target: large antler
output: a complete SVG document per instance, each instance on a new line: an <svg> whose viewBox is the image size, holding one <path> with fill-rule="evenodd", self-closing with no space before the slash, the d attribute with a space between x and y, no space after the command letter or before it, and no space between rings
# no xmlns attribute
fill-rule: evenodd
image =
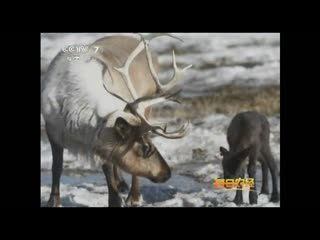
<svg viewBox="0 0 320 240"><path fill-rule="evenodd" d="M181 89L175 89L179 80L192 65L186 67L182 69L179 69L176 64L175 55L173 51L173 62L174 74L170 82L166 85L162 85L159 80L153 65L151 53L149 48L149 44L152 39L162 36L169 36L182 41L181 39L166 33L154 33L146 36L140 34L141 40L136 47L128 57L123 66L118 68L114 67L115 70L121 73L131 95L134 101L130 103L128 102L121 96L108 89L107 85L103 82L103 85L106 91L118 98L127 103L126 109L129 109L132 114L137 115L142 120L141 125L147 131L152 131L157 134L166 138L182 138L186 133L189 126L189 122L176 131L170 132L167 131L167 124L151 123L145 118L145 109L152 105L158 104L167 100L179 102L171 97L177 94ZM156 95L148 97L139 98L137 94L130 78L129 69L131 64L140 52L146 49L146 55L149 68L153 79L156 85L157 89ZM115 81L111 70L109 71L112 81ZM113 117L116 118L116 113Z"/></svg>

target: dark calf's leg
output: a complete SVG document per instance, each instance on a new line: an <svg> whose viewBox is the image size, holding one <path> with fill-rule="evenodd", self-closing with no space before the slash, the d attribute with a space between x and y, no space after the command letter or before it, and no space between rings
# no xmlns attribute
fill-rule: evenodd
<svg viewBox="0 0 320 240"><path fill-rule="evenodd" d="M129 188L125 180L124 179L120 170L115 164L113 167L113 168L115 179L118 191L122 193L126 192Z"/></svg>
<svg viewBox="0 0 320 240"><path fill-rule="evenodd" d="M62 147L55 143L47 129L47 135L51 146L53 159L52 162L52 185L50 197L47 204L47 207L56 207L61 204L60 203L60 180L63 168L63 147Z"/></svg>
<svg viewBox="0 0 320 240"><path fill-rule="evenodd" d="M141 206L143 200L140 191L139 183L139 179L137 176L133 175L132 178L132 184L128 197L127 196L126 202L127 206L133 206L133 207L137 206Z"/></svg>
<svg viewBox="0 0 320 240"><path fill-rule="evenodd" d="M102 167L103 171L106 178L107 183L108 187L109 207L122 207L122 200L120 196L118 191L117 186L115 179L113 168L113 164L109 163L106 163L102 165Z"/></svg>
<svg viewBox="0 0 320 240"><path fill-rule="evenodd" d="M261 156L260 155L259 160L261 164L261 165L263 180L261 189L261 193L259 194L267 194L268 196L269 192L268 177L269 172L268 171L268 165L264 158Z"/></svg>
<svg viewBox="0 0 320 240"><path fill-rule="evenodd" d="M254 183L253 187L250 187L249 198L250 205L251 204L257 204L258 196L256 190L256 181L255 176L256 178L256 166L258 155L258 151L257 149L253 149L249 156L249 160L248 171L249 178L253 178L254 179Z"/></svg>
<svg viewBox="0 0 320 240"><path fill-rule="evenodd" d="M278 182L277 184L278 178L278 171L276 163L273 157L269 146L263 153L263 155L270 169L271 174L272 178L272 182L273 188L271 197L270 201L273 202L277 202L280 200L280 196L278 190Z"/></svg>
<svg viewBox="0 0 320 240"><path fill-rule="evenodd" d="M236 188L240 190L236 190L236 195L233 202L237 205L239 205L243 204L243 196L242 187L240 186ZM242 169L240 175L238 176L242 179L244 179L245 173L245 169Z"/></svg>

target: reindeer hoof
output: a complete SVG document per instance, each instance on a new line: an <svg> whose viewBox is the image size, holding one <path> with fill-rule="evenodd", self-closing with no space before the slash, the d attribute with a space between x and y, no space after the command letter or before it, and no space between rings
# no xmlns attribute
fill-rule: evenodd
<svg viewBox="0 0 320 240"><path fill-rule="evenodd" d="M236 198L236 200L235 198L233 202L238 206L243 204L243 199Z"/></svg>
<svg viewBox="0 0 320 240"><path fill-rule="evenodd" d="M280 197L279 193L274 193L271 195L270 202L279 202L280 201Z"/></svg>
<svg viewBox="0 0 320 240"><path fill-rule="evenodd" d="M130 194L129 194L126 200L126 206L129 207L138 207L142 206L143 202L143 198L141 194L136 197L134 197Z"/></svg>
<svg viewBox="0 0 320 240"><path fill-rule="evenodd" d="M107 206L112 207L119 208L124 207L124 203L122 198L120 198L122 197L118 195L112 196L112 195L110 196L109 194L109 205Z"/></svg>
<svg viewBox="0 0 320 240"><path fill-rule="evenodd" d="M57 207L61 206L60 197L59 195L50 195L50 197L46 206L47 207Z"/></svg>
<svg viewBox="0 0 320 240"><path fill-rule="evenodd" d="M257 204L258 202L258 197L256 192L250 192L249 195L249 203L252 204Z"/></svg>

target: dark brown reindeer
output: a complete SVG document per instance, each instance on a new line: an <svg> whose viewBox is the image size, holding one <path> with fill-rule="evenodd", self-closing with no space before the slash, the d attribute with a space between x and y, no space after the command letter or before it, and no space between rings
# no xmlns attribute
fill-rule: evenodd
<svg viewBox="0 0 320 240"><path fill-rule="evenodd" d="M132 175L132 185L126 202L129 207L139 204L141 194L140 194L138 177L145 177L156 183L167 181L171 175L170 168L150 139L148 133L152 132L163 137L171 139L181 138L186 134L189 124L184 125L176 131L168 132L166 124L154 123L150 122L151 106L168 100L176 101L173 97L181 88L179 81L189 67L180 70L176 64L174 52L173 57L174 76L166 85L162 85L157 76L159 69L157 56L150 51L149 42L154 38L164 35L173 37L169 34L151 34L147 36L140 35L140 40L133 37L123 36L112 36L99 39L90 46L90 50L83 59L70 63L68 54L60 52L52 62L42 83L41 98L41 108L45 123L45 127L52 150L53 161L52 168L52 187L48 206L53 207L60 205L60 179L63 167L63 148L75 153L89 153L93 156L99 156L102 162L102 168L107 180L110 207L119 207L124 205L118 191L126 186L121 176L119 168Z"/></svg>
<svg viewBox="0 0 320 240"><path fill-rule="evenodd" d="M268 179L268 170L269 168L272 176L273 189L270 201L275 202L279 201L280 198L277 185L278 175L277 166L271 152L269 141L270 135L270 128L269 123L266 117L256 112L244 112L236 115L232 120L227 131L227 140L231 151L229 151L223 147L220 147L220 151L223 158L222 162L225 179L229 179L244 178L245 172L245 159L249 156L249 163L247 169L249 178L256 178L256 165L258 160L261 164L263 177L263 182L261 190L261 194L269 194ZM249 198L250 204L257 204L257 200L258 196L256 190L256 181L254 186L249 193ZM243 197L241 189L236 191L236 195L234 201L237 205L243 204Z"/></svg>

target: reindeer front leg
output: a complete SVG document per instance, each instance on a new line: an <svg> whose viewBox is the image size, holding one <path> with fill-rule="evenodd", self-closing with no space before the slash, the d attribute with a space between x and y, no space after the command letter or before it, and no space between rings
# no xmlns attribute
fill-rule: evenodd
<svg viewBox="0 0 320 240"><path fill-rule="evenodd" d="M143 201L143 199L140 192L139 179L136 175L132 175L132 185L128 196L126 200L126 205L129 206L134 207L141 206Z"/></svg>
<svg viewBox="0 0 320 240"><path fill-rule="evenodd" d="M102 168L106 178L108 187L109 206L110 207L122 207L122 200L119 194L118 188L117 186L115 177L113 169L113 164L110 163L106 163L102 165Z"/></svg>
<svg viewBox="0 0 320 240"><path fill-rule="evenodd" d="M249 156L249 160L248 171L249 178L251 178L255 180L256 174L256 165L258 157L259 151L258 149L253 149ZM256 180L253 187L250 187L249 198L249 203L252 204L257 204L258 200L258 196L256 190Z"/></svg>
<svg viewBox="0 0 320 240"><path fill-rule="evenodd" d="M47 207L58 207L60 204L60 180L63 168L63 147L60 146L52 139L48 124L46 126L46 130L49 142L51 146L53 160L52 161L52 183L50 197L47 203Z"/></svg>
<svg viewBox="0 0 320 240"><path fill-rule="evenodd" d="M237 186L236 194L234 199L234 203L237 205L239 205L243 204L243 193L241 185L239 186ZM245 169L242 169L239 176L242 179L244 179L245 173Z"/></svg>
<svg viewBox="0 0 320 240"><path fill-rule="evenodd" d="M120 193L122 193L126 192L129 188L125 180L124 179L120 169L115 165L114 164L113 168L115 179L116 185Z"/></svg>

